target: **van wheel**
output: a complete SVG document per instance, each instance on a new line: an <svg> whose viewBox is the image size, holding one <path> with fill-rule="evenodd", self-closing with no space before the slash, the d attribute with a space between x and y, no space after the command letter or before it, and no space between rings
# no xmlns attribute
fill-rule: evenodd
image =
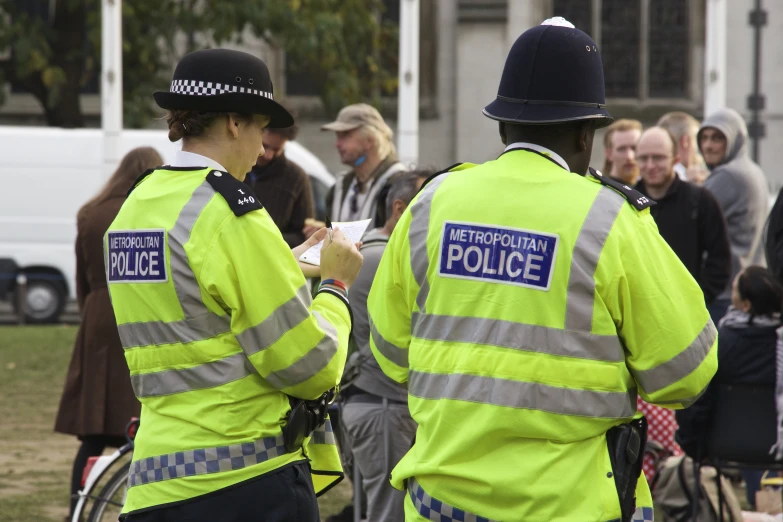
<svg viewBox="0 0 783 522"><path fill-rule="evenodd" d="M56 323L66 303L66 295L64 285L57 280L45 279L37 279L33 273L28 276L25 309L25 322L32 324ZM15 293L13 302L16 313L20 314L18 294Z"/></svg>

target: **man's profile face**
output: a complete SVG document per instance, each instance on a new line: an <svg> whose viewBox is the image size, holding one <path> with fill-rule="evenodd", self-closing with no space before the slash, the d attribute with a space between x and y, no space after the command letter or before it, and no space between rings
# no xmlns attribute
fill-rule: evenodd
<svg viewBox="0 0 783 522"><path fill-rule="evenodd" d="M726 156L727 142L726 136L717 129L708 127L701 130L699 137L699 148L706 164L711 167L713 167L721 163Z"/></svg>
<svg viewBox="0 0 783 522"><path fill-rule="evenodd" d="M268 130L264 130L263 135L263 142L264 154L257 157L256 165L260 167L264 167L283 154L285 143L288 141L280 135L274 132Z"/></svg>
<svg viewBox="0 0 783 522"><path fill-rule="evenodd" d="M372 145L372 141L364 133L360 127L349 131L336 131L336 146L341 161L344 165L353 166L358 159L363 155L367 153Z"/></svg>
<svg viewBox="0 0 783 522"><path fill-rule="evenodd" d="M610 147L605 150L606 157L612 164L611 172L609 174L612 178L620 179L627 183L633 183L638 177L639 171L636 159L636 145L642 133L638 130L633 129L631 130L617 131L613 132L610 138Z"/></svg>

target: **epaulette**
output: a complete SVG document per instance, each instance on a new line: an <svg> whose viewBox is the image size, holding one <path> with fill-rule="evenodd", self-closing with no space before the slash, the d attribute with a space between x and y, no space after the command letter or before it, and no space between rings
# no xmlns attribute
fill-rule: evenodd
<svg viewBox="0 0 783 522"><path fill-rule="evenodd" d="M640 211L650 207L657 203L650 199L640 192L629 186L613 179L590 167L589 174L603 185L611 188L619 193L635 208Z"/></svg>
<svg viewBox="0 0 783 522"><path fill-rule="evenodd" d="M213 170L205 177L215 191L222 195L235 215L241 216L251 211L262 209L263 206L250 187L232 176L228 173L217 170Z"/></svg>
<svg viewBox="0 0 783 522"><path fill-rule="evenodd" d="M137 178L132 185L128 191L125 197L129 196L136 187L139 184L147 177L153 172L157 169L153 168L152 168L147 170L138 177Z"/></svg>
<svg viewBox="0 0 783 522"><path fill-rule="evenodd" d="M470 163L462 162L460 163L456 163L440 171L436 172L428 177L423 183L418 192L421 192L428 183L440 175L458 170L462 170L476 166L477 165ZM461 166L463 168L457 168Z"/></svg>

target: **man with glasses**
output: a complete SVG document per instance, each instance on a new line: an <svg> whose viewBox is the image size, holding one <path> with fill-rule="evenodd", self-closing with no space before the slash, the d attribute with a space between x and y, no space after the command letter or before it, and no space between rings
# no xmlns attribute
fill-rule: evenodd
<svg viewBox="0 0 783 522"><path fill-rule="evenodd" d="M720 206L714 196L706 189L681 180L673 168L679 160L676 151L676 141L670 132L661 127L651 127L643 133L637 145L637 159L642 179L635 188L658 204L649 208L661 235L686 267L702 289L706 305L710 305L726 286L731 272L731 258L725 222Z"/></svg>

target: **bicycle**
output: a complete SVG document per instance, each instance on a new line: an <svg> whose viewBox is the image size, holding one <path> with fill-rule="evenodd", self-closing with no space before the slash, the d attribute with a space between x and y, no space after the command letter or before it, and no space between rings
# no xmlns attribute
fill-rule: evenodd
<svg viewBox="0 0 783 522"><path fill-rule="evenodd" d="M78 501L70 522L94 522L109 521L116 522L124 504L127 481L134 444L134 439L139 426L139 418L133 418L127 426L125 435L128 442L110 455L90 457L84 469L82 479L82 489L77 493ZM89 515L84 519L84 515L89 511Z"/></svg>

